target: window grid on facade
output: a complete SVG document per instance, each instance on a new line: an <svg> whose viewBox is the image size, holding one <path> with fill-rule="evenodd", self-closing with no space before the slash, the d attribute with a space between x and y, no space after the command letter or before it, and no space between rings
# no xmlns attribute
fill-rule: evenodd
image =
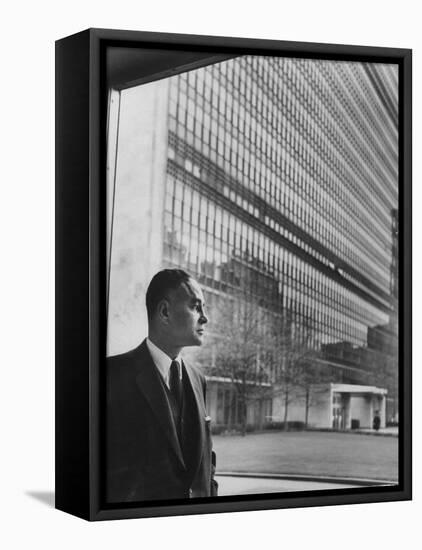
<svg viewBox="0 0 422 550"><path fill-rule="evenodd" d="M203 282L211 300L222 300L241 284L247 284L249 293L260 298L263 307L273 311L290 310L302 322L312 327L314 344L347 341L357 346L366 344L368 327L388 322L391 255L391 210L397 206L397 125L393 124L371 85L370 74L376 70L397 105L397 73L392 67L382 68L366 64L247 56L172 77L169 89L169 144L168 148L164 256L168 265L184 266Z"/></svg>

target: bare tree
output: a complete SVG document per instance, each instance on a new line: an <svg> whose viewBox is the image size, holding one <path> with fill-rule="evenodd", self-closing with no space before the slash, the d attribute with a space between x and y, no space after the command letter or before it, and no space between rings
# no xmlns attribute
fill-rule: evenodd
<svg viewBox="0 0 422 550"><path fill-rule="evenodd" d="M320 357L320 350L311 347L303 356L301 371L297 381L298 392L296 396L304 402L305 407L304 422L306 430L309 426L309 421L310 411L312 407L320 403L320 398L326 394L326 383L331 381L330 375L325 366L321 366Z"/></svg>
<svg viewBox="0 0 422 550"><path fill-rule="evenodd" d="M222 378L229 384L230 392L229 414L227 428L231 429L234 424L233 413L237 402L242 434L246 435L248 420L248 409L255 406L261 407L265 400L281 397L284 405L284 428L288 430L288 421L289 405L294 401L305 398L306 426L309 418L309 410L313 403L317 390L311 384L321 381L321 376L316 377L319 372L313 361L317 354L312 338L312 328L304 322L296 323L288 312L280 313L261 306L255 301L242 294L236 297L228 298L220 310L214 313L215 336L213 344L214 354L212 362L213 366L209 373ZM264 417L259 413L257 427L262 429Z"/></svg>
<svg viewBox="0 0 422 550"><path fill-rule="evenodd" d="M275 326L273 335L274 343L273 347L275 360L278 364L275 370L274 383L274 393L281 397L284 409L283 428L288 431L289 413L289 406L294 402L305 400L305 426L308 425L310 408L314 403L317 390L316 384L322 381L323 375L320 368L314 364L319 354L317 344L313 340L313 331L310 323L302 319L298 322L287 311L284 316L279 319Z"/></svg>
<svg viewBox="0 0 422 550"><path fill-rule="evenodd" d="M215 359L214 374L224 378L230 383L230 411L233 411L233 403L235 399L240 404L241 430L244 436L247 430L248 406L269 397L271 391L271 387L267 361L268 353L265 347L265 313L256 303L250 300L231 298L226 301L223 308L217 314L217 324L219 336L215 344ZM229 418L229 429L234 419Z"/></svg>

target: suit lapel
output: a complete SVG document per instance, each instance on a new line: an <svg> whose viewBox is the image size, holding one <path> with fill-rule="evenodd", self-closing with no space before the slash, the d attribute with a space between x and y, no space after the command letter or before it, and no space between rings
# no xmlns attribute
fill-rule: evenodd
<svg viewBox="0 0 422 550"><path fill-rule="evenodd" d="M158 423L164 432L170 443L177 457L184 469L186 469L171 409L163 384L164 384L147 348L145 340L139 347L136 360L137 370L136 379L136 383L156 417Z"/></svg>
<svg viewBox="0 0 422 550"><path fill-rule="evenodd" d="M192 420L196 425L199 436L196 440L193 449L192 464L191 462L192 472L192 477L194 477L201 462L204 446L206 434L205 433L205 422L206 412L202 385L197 375L190 366L183 362L184 371L187 375L188 381L192 389L196 411L196 413Z"/></svg>

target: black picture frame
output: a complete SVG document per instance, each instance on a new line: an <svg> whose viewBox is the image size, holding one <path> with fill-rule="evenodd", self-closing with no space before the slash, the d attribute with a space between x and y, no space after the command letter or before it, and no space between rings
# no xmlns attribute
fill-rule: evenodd
<svg viewBox="0 0 422 550"><path fill-rule="evenodd" d="M412 66L412 53L409 49L324 44L97 29L89 29L56 42L56 508L87 520L100 520L330 505L406 500L412 499L411 390L411 260ZM106 269L105 220L106 199L105 194L106 146L105 141L107 86L145 82L203 64L204 59L245 54L280 55L321 59L397 63L399 68L399 312L399 482L397 486L363 487L356 489L331 490L200 499L140 504L105 505L102 484L102 458L104 454L104 437L101 416L104 388L102 373L105 356L106 323L105 316ZM161 59L148 59L143 64L126 62L123 56L108 68L105 53L110 46L147 52L153 49L166 49L170 54ZM190 52L189 64L180 66L179 52Z"/></svg>

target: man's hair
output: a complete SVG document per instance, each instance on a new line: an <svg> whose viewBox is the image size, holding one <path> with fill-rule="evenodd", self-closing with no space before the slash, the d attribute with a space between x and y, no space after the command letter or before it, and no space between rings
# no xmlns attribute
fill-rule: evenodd
<svg viewBox="0 0 422 550"><path fill-rule="evenodd" d="M164 298L166 298L169 290L177 290L182 284L190 281L192 276L180 269L165 269L155 274L148 287L146 294L146 304L148 320L152 319L159 303Z"/></svg>

